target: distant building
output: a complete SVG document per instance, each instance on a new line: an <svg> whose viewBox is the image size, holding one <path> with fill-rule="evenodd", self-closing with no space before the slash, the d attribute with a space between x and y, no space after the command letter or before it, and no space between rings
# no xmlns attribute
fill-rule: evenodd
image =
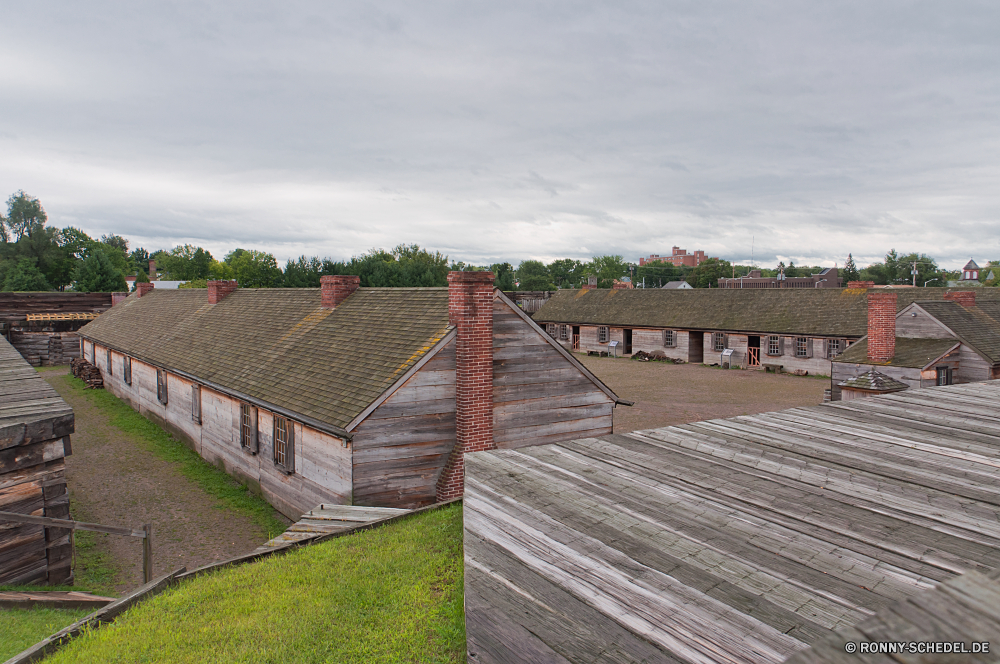
<svg viewBox="0 0 1000 664"><path fill-rule="evenodd" d="M748 275L734 278L719 278L718 283L719 288L840 288L844 282L840 276L836 267L823 269L820 273L811 275L807 277L785 277L782 273L777 277L761 277L761 270L751 270Z"/></svg>
<svg viewBox="0 0 1000 664"><path fill-rule="evenodd" d="M958 286L980 286L979 277L980 267L976 264L974 260L971 259L962 269L962 278L957 283Z"/></svg>
<svg viewBox="0 0 1000 664"><path fill-rule="evenodd" d="M688 282L684 281L671 281L661 287L664 289L694 289Z"/></svg>
<svg viewBox="0 0 1000 664"><path fill-rule="evenodd" d="M678 267L684 266L691 267L696 267L702 262L708 259L703 250L696 250L693 254L689 254L687 250L674 246L672 249L672 255L662 257L656 254L653 254L646 258L639 258L639 265L642 266L658 262L669 263ZM719 260L715 256L712 260Z"/></svg>

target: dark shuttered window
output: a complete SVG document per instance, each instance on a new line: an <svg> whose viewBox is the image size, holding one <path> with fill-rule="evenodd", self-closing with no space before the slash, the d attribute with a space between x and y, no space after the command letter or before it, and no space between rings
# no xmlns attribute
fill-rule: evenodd
<svg viewBox="0 0 1000 664"><path fill-rule="evenodd" d="M201 401L201 385L192 385L191 397L192 413L192 419L195 423L200 424L202 423Z"/></svg>
<svg viewBox="0 0 1000 664"><path fill-rule="evenodd" d="M294 472L294 424L291 420L275 415L273 436L274 446L274 463L281 470L286 473L290 473Z"/></svg>
<svg viewBox="0 0 1000 664"><path fill-rule="evenodd" d="M131 385L132 381L131 368L131 358L127 355L123 357L123 380L126 385Z"/></svg>
<svg viewBox="0 0 1000 664"><path fill-rule="evenodd" d="M157 397L159 402L165 405L168 403L167 384L167 372L163 369L156 369L157 391Z"/></svg>
<svg viewBox="0 0 1000 664"><path fill-rule="evenodd" d="M258 435L257 418L258 412L256 408L249 404L245 403L241 403L240 410L240 438L241 446L252 453L256 454L258 450Z"/></svg>

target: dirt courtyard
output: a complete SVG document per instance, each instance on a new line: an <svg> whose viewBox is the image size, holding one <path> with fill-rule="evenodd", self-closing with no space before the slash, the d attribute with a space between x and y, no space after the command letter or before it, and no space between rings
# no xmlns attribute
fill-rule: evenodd
<svg viewBox="0 0 1000 664"><path fill-rule="evenodd" d="M190 569L251 551L268 539L268 534L246 516L227 508L183 475L175 463L167 461L144 449L126 433L110 424L105 413L70 387L67 381L68 366L44 371L42 375L74 409L76 426L72 439L72 455L66 458L66 471L72 507L76 519L106 524L138 527L147 522L153 526L154 575L161 575L183 565ZM115 578L110 582L115 592L120 593L142 584L141 541L136 538L100 535L98 546L109 555Z"/></svg>
<svg viewBox="0 0 1000 664"><path fill-rule="evenodd" d="M823 401L824 392L830 385L829 378L765 373L761 371L729 370L697 364L672 364L664 362L642 362L625 358L612 359L576 354L578 359L622 398L636 402L633 407L617 405L614 412L614 431L618 433L673 425L714 418L724 418L819 404Z"/></svg>

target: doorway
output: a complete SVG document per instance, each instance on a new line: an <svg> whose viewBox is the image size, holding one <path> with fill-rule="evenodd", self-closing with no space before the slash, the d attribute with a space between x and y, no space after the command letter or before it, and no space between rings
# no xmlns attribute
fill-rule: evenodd
<svg viewBox="0 0 1000 664"><path fill-rule="evenodd" d="M624 348L623 353L626 355L630 355L632 352L632 337L633 329L623 329L623 344Z"/></svg>
<svg viewBox="0 0 1000 664"><path fill-rule="evenodd" d="M756 367L760 367L760 336L752 336L748 336L748 347L747 364L748 368Z"/></svg>
<svg viewBox="0 0 1000 664"><path fill-rule="evenodd" d="M703 363L704 359L704 332L692 332L688 332L688 363Z"/></svg>
<svg viewBox="0 0 1000 664"><path fill-rule="evenodd" d="M579 350L580 344L580 326L572 326L572 350Z"/></svg>

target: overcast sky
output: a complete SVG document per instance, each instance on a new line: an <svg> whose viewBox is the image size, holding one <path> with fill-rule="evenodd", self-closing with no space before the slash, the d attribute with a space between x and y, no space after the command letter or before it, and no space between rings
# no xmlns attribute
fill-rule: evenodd
<svg viewBox="0 0 1000 664"><path fill-rule="evenodd" d="M151 250L191 241L220 256L235 246L272 251L280 261L301 254L346 258L372 248L412 242L473 264L619 253L631 260L678 246L733 260L754 258L766 268L789 258L800 264L842 265L849 251L862 266L892 249L929 253L950 268L1000 257L1000 4L991 2L573 2L301 2L39 2L5 3L0 28L0 195L23 189L41 200L53 224L78 226L94 236L116 232Z"/></svg>

